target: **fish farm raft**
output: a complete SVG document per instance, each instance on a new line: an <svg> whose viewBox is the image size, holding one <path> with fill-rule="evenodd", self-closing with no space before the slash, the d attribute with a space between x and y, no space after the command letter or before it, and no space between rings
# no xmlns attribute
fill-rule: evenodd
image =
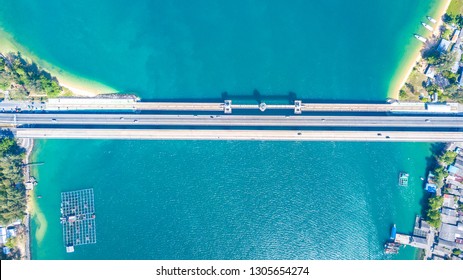
<svg viewBox="0 0 463 280"><path fill-rule="evenodd" d="M94 198L93 189L84 189L82 190L61 193L61 222L63 230L63 236L64 244L66 248L66 252L70 253L74 252L74 246L81 245L92 244L96 243L96 232Z"/></svg>

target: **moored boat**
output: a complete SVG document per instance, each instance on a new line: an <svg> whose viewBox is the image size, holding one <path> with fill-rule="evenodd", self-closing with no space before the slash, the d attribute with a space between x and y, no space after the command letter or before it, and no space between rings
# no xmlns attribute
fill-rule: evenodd
<svg viewBox="0 0 463 280"><path fill-rule="evenodd" d="M395 242L397 232L396 225L395 223L391 229L390 241Z"/></svg>
<svg viewBox="0 0 463 280"><path fill-rule="evenodd" d="M427 16L427 19L431 22L435 24L436 23L438 22L433 18L429 16Z"/></svg>
<svg viewBox="0 0 463 280"><path fill-rule="evenodd" d="M423 22L422 23L422 24L427 30L432 31L433 31L433 28L429 25Z"/></svg>
<svg viewBox="0 0 463 280"><path fill-rule="evenodd" d="M428 40L427 39L419 35L415 34L415 36L414 34L415 38L424 43Z"/></svg>
<svg viewBox="0 0 463 280"><path fill-rule="evenodd" d="M387 254L396 254L398 253L401 246L401 244L397 242L396 241L397 230L396 225L395 223L391 229L391 232L389 240L385 243L384 248L384 252Z"/></svg>

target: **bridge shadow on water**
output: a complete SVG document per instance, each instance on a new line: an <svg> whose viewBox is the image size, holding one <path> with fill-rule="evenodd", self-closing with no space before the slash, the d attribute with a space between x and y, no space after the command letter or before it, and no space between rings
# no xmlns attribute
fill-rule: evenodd
<svg viewBox="0 0 463 280"><path fill-rule="evenodd" d="M267 102L270 104L294 104L294 100L302 100L303 103L333 103L356 104L385 104L389 103L385 100L376 101L352 100L326 99L310 99L298 97L297 93L290 91L285 94L272 93L262 94L259 90L255 89L250 93L238 93L234 94L224 91L220 94L220 97L214 98L155 98L141 99L142 102L197 102L201 103L214 102L222 102L225 100L232 100L233 103L242 104L259 104L263 102Z"/></svg>

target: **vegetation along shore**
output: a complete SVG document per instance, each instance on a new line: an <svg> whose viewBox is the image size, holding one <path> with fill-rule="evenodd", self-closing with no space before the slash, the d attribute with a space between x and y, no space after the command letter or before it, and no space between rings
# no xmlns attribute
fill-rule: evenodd
<svg viewBox="0 0 463 280"><path fill-rule="evenodd" d="M0 259L30 259L30 250L29 221L32 208L31 193L36 183L30 172L30 158L33 148L33 139L15 139L10 130L4 129L0 134ZM4 54L0 52L0 98L5 101L14 100L42 101L51 98L67 96L78 96L83 94L81 90L73 88L70 89L61 85L58 79L29 59L24 57L18 52L9 52Z"/></svg>
<svg viewBox="0 0 463 280"><path fill-rule="evenodd" d="M23 171L27 162L25 158L26 154L31 154L26 149L18 145L16 140L8 130L2 130L0 141L0 244L1 250L0 259L30 259L29 240L29 225L27 210L26 206L27 202L26 195L27 195L25 178Z"/></svg>
<svg viewBox="0 0 463 280"><path fill-rule="evenodd" d="M408 74L399 93L399 99L407 101L436 102L454 101L459 102L463 102L463 76L462 72L463 66L463 0L451 0L447 9L438 22L429 17L421 23L429 30L433 30L432 34L428 37L422 34L415 34L416 38L424 43L416 62L411 69Z"/></svg>

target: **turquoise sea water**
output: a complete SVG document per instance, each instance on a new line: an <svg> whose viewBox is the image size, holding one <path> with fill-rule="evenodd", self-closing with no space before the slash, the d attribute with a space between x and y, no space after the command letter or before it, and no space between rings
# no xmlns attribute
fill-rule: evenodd
<svg viewBox="0 0 463 280"><path fill-rule="evenodd" d="M391 224L396 223L401 231L408 232L412 229L414 215L419 213L422 194L420 177L425 175L425 159L430 153L428 144L400 143L345 143L153 141L49 141L38 141L36 159L47 163L37 168L39 181L36 192L44 198L36 200L40 211L33 219L33 257L40 259L261 259L273 258L346 259L383 259L382 244L388 236ZM383 101L400 63L418 42L412 41L413 32L423 32L419 24L439 1L201 1L48 1L45 5L34 0L8 1L0 6L0 25L30 53L70 73L96 80L121 91L133 91L146 99L220 99L223 92L250 96L255 88L264 95L282 95L293 92L302 99ZM73 255L64 252L59 221L59 192L93 186L96 197L98 244L77 247ZM397 175L400 170L407 170L412 176L410 187L403 189L397 187ZM406 250L396 258L414 259L416 251Z"/></svg>

